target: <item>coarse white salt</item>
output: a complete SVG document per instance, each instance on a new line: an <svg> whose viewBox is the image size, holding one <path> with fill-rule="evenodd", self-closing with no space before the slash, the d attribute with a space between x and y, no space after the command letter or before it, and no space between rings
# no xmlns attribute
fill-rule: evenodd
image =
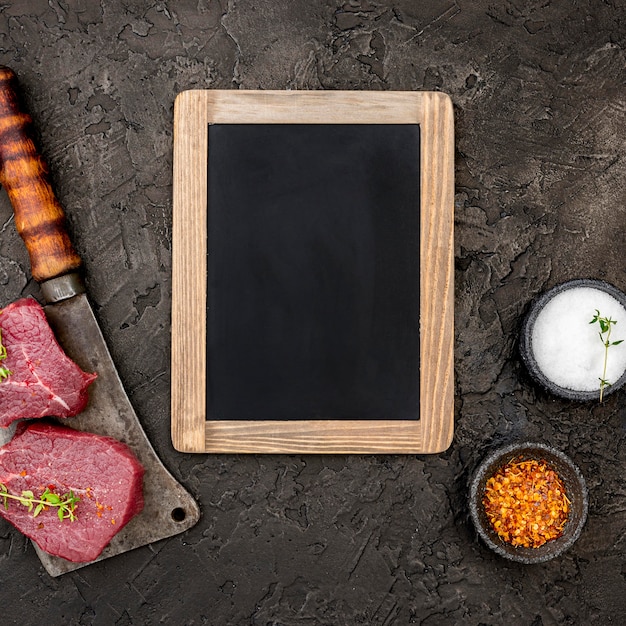
<svg viewBox="0 0 626 626"><path fill-rule="evenodd" d="M604 291L591 287L574 287L563 291L551 298L538 314L531 332L532 351L539 368L548 379L560 387L576 391L598 391L604 365L604 346L599 335L600 327L598 323L589 324L598 309L602 317L609 317L618 322L611 327L611 342L626 338L626 309L615 298ZM605 379L610 383L616 382L626 369L626 342L609 348L606 374Z"/></svg>

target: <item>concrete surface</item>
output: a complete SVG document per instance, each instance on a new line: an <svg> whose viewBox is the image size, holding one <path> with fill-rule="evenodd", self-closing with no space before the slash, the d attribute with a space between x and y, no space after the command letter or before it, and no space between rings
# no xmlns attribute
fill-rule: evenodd
<svg viewBox="0 0 626 626"><path fill-rule="evenodd" d="M573 277L602 277L625 290L626 110L626 7L620 0L564 2L545 0L450 0L251 1L25 0L0 5L0 61L17 71L86 271L89 292L123 380L151 441L168 467L198 499L204 517L190 532L54 579L45 573L29 541L0 520L0 594L4 624L148 624L296 626L487 624L622 624L626 618L626 494L623 477L626 459L624 390L613 395L602 405L578 405L548 397L529 381L518 357L516 344L521 317L532 298L549 286ZM456 122L456 435L448 452L433 456L210 456L176 454L169 440L169 388L172 123L174 95L186 88L360 89L441 90L452 95ZM583 471L590 489L590 517L578 544L555 562L528 567L503 561L480 544L469 521L466 503L468 477L476 463L496 444L527 438L547 442L568 453ZM37 290L4 193L0 198L0 306Z"/></svg>

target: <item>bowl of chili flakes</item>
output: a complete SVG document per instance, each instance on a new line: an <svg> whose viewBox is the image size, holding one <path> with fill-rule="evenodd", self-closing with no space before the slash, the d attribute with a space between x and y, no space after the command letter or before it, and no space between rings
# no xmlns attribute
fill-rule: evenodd
<svg viewBox="0 0 626 626"><path fill-rule="evenodd" d="M540 443L516 443L498 449L489 454L478 467L470 484L469 508L471 517L479 535L488 547L504 558L526 564L545 562L561 554L572 546L579 537L586 520L588 508L588 494L585 481L578 467L561 451Z"/></svg>

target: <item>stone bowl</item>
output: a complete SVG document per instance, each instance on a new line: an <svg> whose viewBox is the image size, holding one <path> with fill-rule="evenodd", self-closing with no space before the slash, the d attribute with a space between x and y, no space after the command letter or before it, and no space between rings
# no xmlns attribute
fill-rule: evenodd
<svg viewBox="0 0 626 626"><path fill-rule="evenodd" d="M538 364L533 343L533 331L538 317L547 305L556 296L570 290L582 287L598 290L614 298L626 310L626 294L611 284L601 280L584 278L570 280L555 286L542 294L532 302L528 312L523 320L519 344L520 355L532 379L542 387L555 395L565 399L584 402L600 399L599 382L602 367L598 367L598 387L591 390L573 389L555 382L549 378ZM626 368L610 385L604 388L603 397L607 396L626 384ZM594 332L594 338L602 351L601 343L594 328L583 321L584 326L589 326L590 331ZM626 322L626 317L618 327L619 331L625 332ZM593 307L589 313L589 320L593 314ZM626 341L621 348L626 350Z"/></svg>
<svg viewBox="0 0 626 626"><path fill-rule="evenodd" d="M469 504L470 514L474 525L479 535L486 545L499 555L506 559L524 564L532 564L545 562L560 555L572 546L579 536L586 521L588 508L588 494L585 480L576 465L562 452L544 444L538 443L516 443L503 447L492 452L482 461L475 473L470 484ZM517 458L524 460L536 459L545 461L554 469L564 483L566 494L571 503L568 519L560 537L549 541L537 548L514 546L497 535L487 516L482 503L487 480L504 465Z"/></svg>

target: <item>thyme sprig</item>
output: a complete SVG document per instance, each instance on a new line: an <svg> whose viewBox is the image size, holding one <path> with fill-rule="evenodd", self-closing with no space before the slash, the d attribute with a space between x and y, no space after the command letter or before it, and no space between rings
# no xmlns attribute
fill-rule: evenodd
<svg viewBox="0 0 626 626"><path fill-rule="evenodd" d="M18 502L18 503L27 508L29 513L32 512L33 518L37 517L40 513L48 508L57 508L57 514L60 521L67 519L74 522L76 519L75 511L80 498L75 495L71 490L67 493L60 495L46 487L37 499L31 490L23 490L20 495L10 493L5 485L0 482L0 496L3 500L5 509L8 509L9 498Z"/></svg>
<svg viewBox="0 0 626 626"><path fill-rule="evenodd" d="M604 389L612 384L606 379L606 375L608 358L608 353L609 347L621 344L624 340L610 341L612 327L618 322L610 317L603 317L598 309L596 309L594 317L590 322L590 324L598 323L600 328L599 336L604 346L603 370L602 375L599 379L600 381L600 403L603 401Z"/></svg>
<svg viewBox="0 0 626 626"><path fill-rule="evenodd" d="M0 382L4 381L9 376L13 373L5 367L0 365ZM1 361L7 358L7 351L5 347L2 342L2 334L0 329L0 361Z"/></svg>

